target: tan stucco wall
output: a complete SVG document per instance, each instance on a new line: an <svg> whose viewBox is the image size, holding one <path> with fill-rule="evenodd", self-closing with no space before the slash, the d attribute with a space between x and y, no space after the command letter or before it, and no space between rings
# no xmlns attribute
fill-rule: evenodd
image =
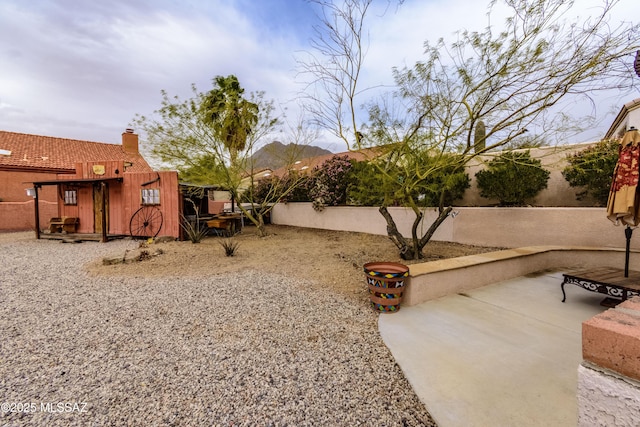
<svg viewBox="0 0 640 427"><path fill-rule="evenodd" d="M613 225L606 217L605 208L510 208L487 207L462 208L454 208L457 216L447 218L434 235L434 240L485 246L511 248L540 245L561 245L624 248L626 242L623 227ZM276 204L272 214L272 223L277 224L322 229L361 232L386 236L386 223L377 208L365 207L328 207L320 212L315 211L310 203ZM410 236L414 216L411 210L403 208L388 208L400 231L405 236ZM437 212L431 209L425 212L422 230L426 230L437 216ZM632 248L640 249L640 232L632 238Z"/></svg>
<svg viewBox="0 0 640 427"><path fill-rule="evenodd" d="M606 249L583 247L545 246L531 246L520 248L410 265L410 277L403 298L402 304L407 306L414 305L448 295L461 293L487 285L542 270L595 267L605 266L609 267L624 268L625 254L622 249ZM630 266L640 266L640 253L634 250L630 255ZM558 299L562 300L562 292L558 288Z"/></svg>
<svg viewBox="0 0 640 427"><path fill-rule="evenodd" d="M531 205L538 206L551 206L582 207L594 206L594 202L591 198L580 201L576 200L576 194L580 189L570 187L561 172L568 164L566 160L568 155L581 151L595 143L593 142L552 147L546 147L530 149L531 157L541 160L542 166L551 173L546 187L534 199L526 201ZM467 172L471 180L471 187L467 189L463 198L454 203L459 206L492 206L498 204L498 200L484 198L480 196L475 176L478 171L484 168L484 163L491 160L501 153L497 153L472 160L468 165Z"/></svg>

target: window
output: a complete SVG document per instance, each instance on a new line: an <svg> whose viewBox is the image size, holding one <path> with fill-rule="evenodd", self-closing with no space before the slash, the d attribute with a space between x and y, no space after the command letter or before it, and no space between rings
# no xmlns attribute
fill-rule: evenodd
<svg viewBox="0 0 640 427"><path fill-rule="evenodd" d="M64 193L64 204L67 205L77 205L77 190L65 190Z"/></svg>
<svg viewBox="0 0 640 427"><path fill-rule="evenodd" d="M145 205L156 205L160 204L160 194L159 189L142 189L142 204Z"/></svg>

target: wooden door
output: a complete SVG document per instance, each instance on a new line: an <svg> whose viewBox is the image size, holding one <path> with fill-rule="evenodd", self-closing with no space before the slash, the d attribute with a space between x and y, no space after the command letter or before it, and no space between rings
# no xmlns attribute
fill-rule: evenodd
<svg viewBox="0 0 640 427"><path fill-rule="evenodd" d="M106 219L105 229L108 234L109 228L108 226L109 222L109 201L108 194L109 196L108 185L105 183L95 183L93 187L94 215L94 233L102 233L103 229L103 217ZM104 208L105 214L103 215L103 199L104 201Z"/></svg>

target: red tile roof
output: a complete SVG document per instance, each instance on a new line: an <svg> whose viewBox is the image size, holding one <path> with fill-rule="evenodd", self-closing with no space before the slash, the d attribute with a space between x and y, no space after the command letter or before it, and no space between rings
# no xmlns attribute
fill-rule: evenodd
<svg viewBox="0 0 640 427"><path fill-rule="evenodd" d="M338 153L332 153L300 160L293 165L284 167L273 171L273 175L281 177L292 170L304 172L311 172L316 167L321 165L326 161L336 156L339 157L347 157L348 160L363 161L372 160L382 155L388 151L388 147L385 146L381 147L376 147L366 148L356 151L350 151Z"/></svg>
<svg viewBox="0 0 640 427"><path fill-rule="evenodd" d="M121 160L133 163L133 166L126 170L134 172L145 172L153 170L139 153L124 152L122 145L69 139L19 133L0 131L0 167L54 170L75 172L75 162Z"/></svg>

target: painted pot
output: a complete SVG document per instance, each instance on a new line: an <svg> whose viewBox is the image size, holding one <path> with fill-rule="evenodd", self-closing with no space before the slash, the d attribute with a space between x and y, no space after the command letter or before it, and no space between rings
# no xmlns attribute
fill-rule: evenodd
<svg viewBox="0 0 640 427"><path fill-rule="evenodd" d="M395 312L399 310L405 286L405 282L409 276L409 267L400 263L388 262L371 262L363 266L370 297L371 304L373 309L380 312Z"/></svg>

